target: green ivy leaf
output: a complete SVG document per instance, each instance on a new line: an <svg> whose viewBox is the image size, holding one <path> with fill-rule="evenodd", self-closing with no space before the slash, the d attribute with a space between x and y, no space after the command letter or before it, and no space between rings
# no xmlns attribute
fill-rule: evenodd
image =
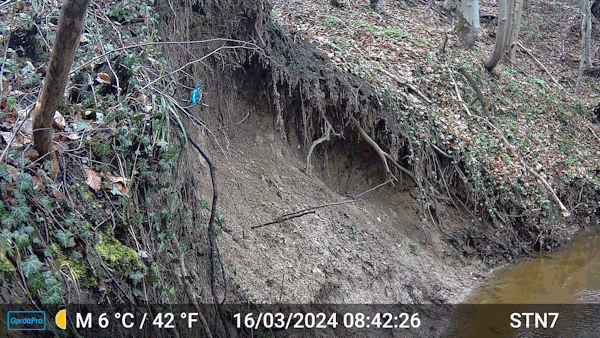
<svg viewBox="0 0 600 338"><path fill-rule="evenodd" d="M29 214L30 210L27 204L20 204L12 208L11 213L11 215L17 223L18 222L26 222L29 218Z"/></svg>
<svg viewBox="0 0 600 338"><path fill-rule="evenodd" d="M67 230L58 230L55 236L60 242L61 243L63 247L67 248L75 246L75 242L74 239L73 234L71 231Z"/></svg>
<svg viewBox="0 0 600 338"><path fill-rule="evenodd" d="M21 231L14 231L12 235L12 236L14 240L17 245L17 247L22 248L29 245L30 243L29 239L29 235Z"/></svg>
<svg viewBox="0 0 600 338"><path fill-rule="evenodd" d="M138 286L137 285L144 277L143 273L136 271L130 275L130 278L133 280L134 286Z"/></svg>
<svg viewBox="0 0 600 338"><path fill-rule="evenodd" d="M21 263L23 272L25 276L25 277L29 278L29 276L32 276L36 274L42 268L43 264L38 258L36 255L32 254L28 257L29 258Z"/></svg>
<svg viewBox="0 0 600 338"><path fill-rule="evenodd" d="M44 280L39 274L30 277L27 281L27 285L29 290L31 294L35 294L39 289L45 289L46 287Z"/></svg>

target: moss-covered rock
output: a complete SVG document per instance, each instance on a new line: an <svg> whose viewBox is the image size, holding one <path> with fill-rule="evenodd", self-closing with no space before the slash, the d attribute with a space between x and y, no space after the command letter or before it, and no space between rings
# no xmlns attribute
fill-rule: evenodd
<svg viewBox="0 0 600 338"><path fill-rule="evenodd" d="M106 233L101 233L102 241L96 245L96 249L104 262L110 266L125 272L141 269L142 266L137 255L136 251L124 245L115 238L112 234Z"/></svg>

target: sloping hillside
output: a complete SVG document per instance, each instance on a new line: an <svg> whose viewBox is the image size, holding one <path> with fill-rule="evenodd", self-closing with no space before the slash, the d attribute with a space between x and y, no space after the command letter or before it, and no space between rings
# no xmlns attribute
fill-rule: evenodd
<svg viewBox="0 0 600 338"><path fill-rule="evenodd" d="M66 99L53 125L61 173L54 176L31 149L31 129L27 114L38 94L58 9L47 5L4 2L0 9L11 35L3 58L1 189L2 244L0 294L6 303L66 304L229 303L258 305L265 303L364 303L459 304L492 268L553 247L582 227L599 222L600 120L593 108L600 94L594 77L586 76L579 98L573 95L578 63L578 10L575 1L527 1L521 42L551 74L521 49L514 64L503 61L492 74L485 71L480 62L489 55L495 34L495 1L482 1L482 33L473 50L464 50L454 31L458 13L443 10L441 1L387 1L382 14L370 10L368 1L261 1L247 0L159 2L153 7L137 0L97 2L91 6ZM196 106L189 102L189 94L196 84L202 84L202 98ZM440 335L443 324L416 336ZM476 100L479 89L487 110Z"/></svg>

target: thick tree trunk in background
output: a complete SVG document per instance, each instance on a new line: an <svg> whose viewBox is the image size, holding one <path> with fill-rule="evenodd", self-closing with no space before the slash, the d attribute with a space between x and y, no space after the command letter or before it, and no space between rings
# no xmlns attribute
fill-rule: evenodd
<svg viewBox="0 0 600 338"><path fill-rule="evenodd" d="M486 69L491 72L494 69L501 58L504 50L507 27L507 0L499 0L499 6L498 25L495 45L492 53L489 59L484 62Z"/></svg>
<svg viewBox="0 0 600 338"><path fill-rule="evenodd" d="M480 27L480 23L479 6L478 0L462 0L462 17L459 22L457 32L458 30L458 35L461 40L467 48L472 48L474 44L477 39Z"/></svg>
<svg viewBox="0 0 600 338"><path fill-rule="evenodd" d="M515 0L514 13L512 14L513 18L513 22L512 29L508 32L510 32L508 39L508 45L507 43L509 57L512 62L514 62L516 54L516 44L518 40L518 37L522 20L523 6L524 0ZM508 15L512 15L509 12Z"/></svg>
<svg viewBox="0 0 600 338"><path fill-rule="evenodd" d="M84 19L89 0L64 0L59 18L55 41L54 43L46 76L44 80L43 87L33 112L33 139L35 147L41 157L50 153L50 156L54 156L52 144L52 123L55 112L64 96L64 92L69 72L75 56L79 43L80 35L83 29Z"/></svg>

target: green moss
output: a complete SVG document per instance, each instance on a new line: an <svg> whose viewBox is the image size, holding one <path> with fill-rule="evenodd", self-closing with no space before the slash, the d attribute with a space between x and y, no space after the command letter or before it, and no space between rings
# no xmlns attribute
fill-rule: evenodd
<svg viewBox="0 0 600 338"><path fill-rule="evenodd" d="M139 269L142 267L137 255L136 251L122 244L110 234L106 233L102 233L102 242L97 244L96 245L96 249L105 263L122 271L131 271Z"/></svg>
<svg viewBox="0 0 600 338"><path fill-rule="evenodd" d="M97 280L92 276L88 272L86 261L82 258L78 259L68 255L69 250L65 249L63 250L58 243L52 243L51 245L54 255L54 259L57 267L59 270L62 265L68 265L73 272L76 278L82 286L90 286L97 285Z"/></svg>
<svg viewBox="0 0 600 338"><path fill-rule="evenodd" d="M13 264L8 260L4 251L0 251L0 271L7 272L15 272L16 270Z"/></svg>

